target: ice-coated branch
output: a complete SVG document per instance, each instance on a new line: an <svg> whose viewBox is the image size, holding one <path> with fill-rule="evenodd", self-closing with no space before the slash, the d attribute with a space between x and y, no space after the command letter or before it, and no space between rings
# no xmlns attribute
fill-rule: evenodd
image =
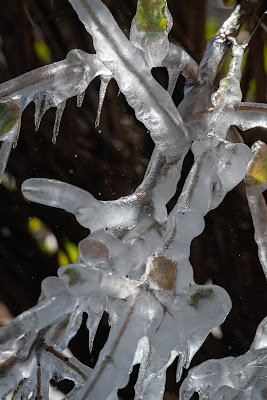
<svg viewBox="0 0 267 400"><path fill-rule="evenodd" d="M52 141L55 144L59 129L61 118L65 107L66 101L69 97L77 96L78 105L81 105L81 97L91 81L98 75L105 76L110 78L111 74L109 70L99 61L95 55L77 49L69 52L65 60L42 67L24 74L0 85L0 115L1 119L0 132L0 141L3 141L0 152L0 180L5 169L10 153L12 146L16 145L19 136L21 116L24 109L31 101L35 101L35 128L38 129L42 118L45 112L52 107L56 107L57 109Z"/></svg>
<svg viewBox="0 0 267 400"><path fill-rule="evenodd" d="M11 99L23 110L30 101L35 100L35 96L39 94L46 98L50 107L56 107L65 100L76 95L82 94L91 81L98 75L106 75L111 73L98 60L95 55L89 54L81 50L71 50L68 54L65 60L48 65L26 73L0 85L0 98L4 101Z"/></svg>
<svg viewBox="0 0 267 400"><path fill-rule="evenodd" d="M186 85L184 100L179 104L178 109L183 119L187 119L191 115L204 109L211 105L210 97L214 90L214 81L221 61L228 48L229 44L228 37L231 37L237 34L241 24L253 7L254 5L253 1L241 1L235 8L228 19L223 24L213 37L208 42L205 51L199 66L201 80L195 84Z"/></svg>
<svg viewBox="0 0 267 400"><path fill-rule="evenodd" d="M172 157L183 154L187 151L189 138L186 128L170 96L156 81L151 74L150 67L145 61L142 51L133 46L120 29L107 7L103 4L101 0L69 0L88 32L92 35L97 56L100 61L111 71L112 75L116 80L129 105L135 110L136 117L143 123L150 132L151 136L159 150Z"/></svg>
<svg viewBox="0 0 267 400"><path fill-rule="evenodd" d="M220 117L221 122L223 126L227 126L227 130L232 124L243 131L251 129L256 127L260 127L267 128L267 105L262 103L241 102L241 103L232 104L228 106L226 105L223 112ZM203 130L203 125L207 127L215 109L214 108L210 108L200 112L196 113L189 117L186 121L187 126L191 133L192 137L194 140L202 134Z"/></svg>

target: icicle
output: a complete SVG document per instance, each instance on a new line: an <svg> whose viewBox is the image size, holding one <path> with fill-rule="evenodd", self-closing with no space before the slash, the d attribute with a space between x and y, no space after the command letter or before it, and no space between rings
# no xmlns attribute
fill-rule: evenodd
<svg viewBox="0 0 267 400"><path fill-rule="evenodd" d="M97 111L97 114L95 122L95 127L97 127L99 126L101 113L102 108L106 92L107 86L111 79L111 76L101 75L100 80L101 78L101 81L99 93L99 103Z"/></svg>
<svg viewBox="0 0 267 400"><path fill-rule="evenodd" d="M170 95L172 95L176 85L178 77L181 71L180 68L175 69L173 68L167 68L168 76L169 77L168 88L167 90Z"/></svg>
<svg viewBox="0 0 267 400"><path fill-rule="evenodd" d="M20 130L21 126L21 117L17 122L17 124L13 130L14 130L14 132L12 136L14 137L13 142L13 149L15 149L16 148L19 137Z"/></svg>
<svg viewBox="0 0 267 400"><path fill-rule="evenodd" d="M85 94L85 90L84 92L78 94L77 97L77 104L76 102L77 107L81 107L83 103Z"/></svg>
<svg viewBox="0 0 267 400"><path fill-rule="evenodd" d="M102 314L100 313L91 312L89 311L88 317L86 325L89 332L89 349L90 353L92 352L95 336L100 322L102 317Z"/></svg>
<svg viewBox="0 0 267 400"><path fill-rule="evenodd" d="M176 382L179 382L181 378L183 370L184 367L186 362L185 361L186 357L185 353L180 353L178 357L178 361L176 371Z"/></svg>
<svg viewBox="0 0 267 400"><path fill-rule="evenodd" d="M66 100L65 100L62 102L57 106L56 113L55 121L54 125L53 134L52 140L53 144L56 144L56 139L59 132L60 124L63 113L65 108L66 102Z"/></svg>
<svg viewBox="0 0 267 400"><path fill-rule="evenodd" d="M41 120L46 111L51 107L50 103L49 98L45 93L37 93L34 97L33 102L34 100L35 106L34 122L35 124L35 130L36 132L39 128Z"/></svg>

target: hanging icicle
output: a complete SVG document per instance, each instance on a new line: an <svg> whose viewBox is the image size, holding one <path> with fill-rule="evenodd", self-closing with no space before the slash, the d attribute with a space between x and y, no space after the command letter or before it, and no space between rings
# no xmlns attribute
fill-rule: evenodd
<svg viewBox="0 0 267 400"><path fill-rule="evenodd" d="M107 88L108 85L111 79L111 76L101 75L100 78L101 80L99 94L99 101L95 123L95 127L98 127L100 122L100 118L103 104Z"/></svg>
<svg viewBox="0 0 267 400"><path fill-rule="evenodd" d="M53 135L52 140L53 144L56 144L56 139L58 135L60 126L61 119L65 108L66 102L66 100L63 101L63 102L59 104L56 110L56 114L54 126L53 131Z"/></svg>

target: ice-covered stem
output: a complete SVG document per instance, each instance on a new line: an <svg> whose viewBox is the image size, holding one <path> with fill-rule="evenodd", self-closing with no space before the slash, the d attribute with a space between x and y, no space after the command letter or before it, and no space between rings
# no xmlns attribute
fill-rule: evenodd
<svg viewBox="0 0 267 400"><path fill-rule="evenodd" d="M249 148L243 144L229 145L228 149L223 143L221 145L205 152L198 157L188 176L183 190L177 204L172 211L169 217L166 233L163 238L163 244L162 246L164 253L168 259L177 260L179 266L182 262L189 265L188 262L191 241L203 231L204 227L204 216L212 209L219 205L228 191L229 191L243 179L246 172L246 167L251 157L251 152ZM177 271L177 286L181 284L179 280L179 271Z"/></svg>
<svg viewBox="0 0 267 400"><path fill-rule="evenodd" d="M1 398L25 378L34 380L37 377L35 371L37 367L36 362L36 356L35 352L41 349L40 343L44 334L50 325L61 319L73 310L73 300L70 295L66 290L65 284L56 277L51 277L42 282L42 297L37 305L22 314L10 322L7 326L1 327L0 332L0 370L5 372L1 375L0 394ZM27 384L27 389L35 387L34 381L32 386ZM48 381L44 384L48 385Z"/></svg>
<svg viewBox="0 0 267 400"><path fill-rule="evenodd" d="M168 41L168 34L172 26L172 18L167 6L166 0L158 0L154 1L148 0L139 0L137 4L137 11L135 16L132 21L130 33L130 40L133 45L144 53L145 59L150 67L166 67L168 72L169 77L168 92L172 94L179 74L182 72L185 77L187 82L191 84L196 83L200 78L199 68L196 62L182 49Z"/></svg>
<svg viewBox="0 0 267 400"><path fill-rule="evenodd" d="M139 300L140 296L138 295L132 299L128 299L131 303L122 314L119 320L112 329L104 349L100 353L98 362L89 379L85 384L77 400L101 399L107 399L110 394L115 390L126 385L129 378L129 373L133 360L134 355L139 339L145 334L149 320L141 302ZM121 356L123 353L123 359Z"/></svg>
<svg viewBox="0 0 267 400"><path fill-rule="evenodd" d="M34 307L13 320L10 324L0 329L0 370L4 371L0 379L0 394L1 398L18 384L28 396L32 390L36 387L37 398L48 398L48 388L49 382L54 376L72 379L75 383L75 389L71 396L83 385L88 376L88 368L84 367L75 360L70 362L61 355L60 351L65 349L71 339L77 332L81 323L81 318L79 318L83 311L87 312L91 305L90 294L97 289L99 294L103 294L99 301L103 301L106 296L126 299L137 292L139 284L126 278L120 277L103 270L86 268L78 263L61 268L59 272L60 278L52 277L45 279L42 284L42 293L38 304ZM26 387L19 385L23 381ZM41 379L37 380L40 373ZM46 365L50 365L49 370Z"/></svg>
<svg viewBox="0 0 267 400"><path fill-rule="evenodd" d="M45 66L26 73L18 77L4 83L0 84L0 97L2 100L11 99L23 110L34 98L39 93L48 97L50 107L55 107L63 101L78 94L82 93L96 76L103 74L109 74L109 71L105 68L103 64L99 62L95 55L89 54L81 50L71 50L68 54L65 60L51 64Z"/></svg>
<svg viewBox="0 0 267 400"><path fill-rule="evenodd" d="M241 24L253 7L254 3L253 1L241 1L235 8L228 19L224 22L222 26L208 42L199 67L201 76L201 81L193 85L186 85L184 99L179 105L178 109L183 118L186 119L191 115L210 106L210 96L213 91L213 84L221 61L228 48L229 44L228 37L233 36L237 33Z"/></svg>
<svg viewBox="0 0 267 400"><path fill-rule="evenodd" d="M246 177L247 191L247 197L255 231L255 240L258 246L258 252L260 261L267 280L267 206L262 192L267 189L267 145L259 140L252 146L252 150L255 155L249 164Z"/></svg>
<svg viewBox="0 0 267 400"><path fill-rule="evenodd" d="M107 7L99 0L69 0L88 32L92 35L96 52L98 58L111 72L125 96L128 103L135 111L136 116L146 127L150 132L151 136L159 150L170 156L175 156L183 154L187 149L189 140L186 128L170 96L156 81L151 74L150 68L145 61L142 52L132 45L120 29Z"/></svg>
<svg viewBox="0 0 267 400"><path fill-rule="evenodd" d="M228 126L233 125L237 127L243 131L257 127L262 127L267 128L267 104L244 102L240 103L227 105L224 108L224 112L220 115L220 120L223 126ZM204 111L191 115L186 121L187 126L191 133L193 141L194 140L203 133L203 127L206 126L207 127L215 109L214 108L210 108Z"/></svg>
<svg viewBox="0 0 267 400"><path fill-rule="evenodd" d="M246 47L246 43L239 45L235 42L232 49L232 58L227 76L221 80L218 90L211 95L211 101L215 107L196 114L187 119L187 125L190 131L193 139L198 138L203 134L203 130L207 135L214 136L217 130L221 139L225 139L228 130L231 125L235 125L242 130L246 130L258 126L267 127L267 107L265 104L253 103L242 103L242 93L240 87L240 82L242 65L244 52Z"/></svg>
<svg viewBox="0 0 267 400"><path fill-rule="evenodd" d="M169 42L169 48L168 52L163 60L160 65L160 66L168 68L167 69L169 77L168 88L168 93L172 94L176 84L178 77L181 72L185 78L187 83L191 85L196 83L200 80L201 76L198 64L196 62L186 51L179 47Z"/></svg>
<svg viewBox="0 0 267 400"><path fill-rule="evenodd" d="M234 145L226 141L227 132L232 122L230 120L221 122L221 117L224 112L224 108L234 101L241 101L242 94L240 90L240 74L242 63L244 49L244 45L235 45L233 48L233 58L226 78L221 81L219 88L212 96L215 108L205 130L193 144L192 149L195 158L195 162L187 178L184 188L176 205L172 211L168 219L167 229L163 239L162 250L168 259L175 260L183 255L185 263L189 257L190 245L193 238L201 233L204 228L204 217L208 211L218 206L223 199L226 193L230 190L244 178L247 164L250 160L251 156L251 152L249 148L242 144L238 144ZM185 234L186 226L191 227L188 231L188 235ZM183 235L181 235L180 229L181 225L183 228ZM177 283L179 286L179 278L177 275Z"/></svg>
<svg viewBox="0 0 267 400"><path fill-rule="evenodd" d="M12 146L16 144L19 135L21 114L25 108L31 101L35 101L35 126L37 131L40 124L42 116L51 107L57 107L55 123L52 141L55 143L58 132L61 119L67 99L73 96L80 97L92 80L99 75L110 77L110 73L104 65L99 61L95 55L86 53L81 50L72 50L68 54L65 60L48 65L22 75L0 85L0 141L2 141L0 156L0 178L4 172Z"/></svg>
<svg viewBox="0 0 267 400"><path fill-rule="evenodd" d="M89 193L72 185L58 181L39 178L27 179L22 186L22 190L25 197L32 201L51 206L61 208L74 214L81 225L90 229L93 231L104 228L128 229L134 226L138 222L148 215L152 216L147 221L150 225L154 219L163 224L167 218L166 204L174 194L176 190L176 186L180 176L182 166L183 156L179 157L168 157L164 155L156 149L152 155L148 169L143 181L133 194L113 201L100 201L96 199Z"/></svg>

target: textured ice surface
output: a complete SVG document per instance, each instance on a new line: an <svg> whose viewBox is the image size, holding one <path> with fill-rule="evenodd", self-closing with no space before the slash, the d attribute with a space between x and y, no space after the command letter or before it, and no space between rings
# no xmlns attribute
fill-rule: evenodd
<svg viewBox="0 0 267 400"><path fill-rule="evenodd" d="M133 46L120 29L107 7L99 0L82 1L69 0L87 30L93 37L94 45L98 59L111 71L112 75L116 80L121 90L129 104L135 111L136 116L146 127L150 132L152 138L159 149L168 155L175 156L183 154L188 142L188 137L186 128L170 96L157 82L152 76L150 71L150 67L144 59L142 51Z"/></svg>
<svg viewBox="0 0 267 400"><path fill-rule="evenodd" d="M78 96L79 100L77 105L80 105L83 94L90 82L98 75L110 77L111 73L105 67L94 55L86 53L81 50L72 50L68 54L65 60L42 67L33 71L29 72L0 85L0 116L1 120L0 129L0 141L3 141L0 153L0 178L5 169L12 146L16 144L19 136L21 114L27 105L33 100L35 104L35 128L38 129L42 118L45 113L49 108L53 107L57 108L52 140L54 144L59 131L60 122L67 99L74 96Z"/></svg>
<svg viewBox="0 0 267 400"><path fill-rule="evenodd" d="M243 355L238 357L230 357L219 360L209 360L192 369L183 383L180 390L180 395L182 400L189 400L194 392L198 392L201 399L212 400L216 399L235 400L233 399L244 400L262 400L266 398L267 392L267 317L260 324L258 328L253 342L249 351Z"/></svg>
<svg viewBox="0 0 267 400"><path fill-rule="evenodd" d="M43 204L64 209L69 212L74 214L81 225L94 231L102 228L113 227L121 228L126 227L128 228L133 226L139 213L135 206L122 198L116 201L98 201L89 193L72 185L62 182L53 180L37 178L28 180L23 183L22 188L23 194L30 200Z"/></svg>
<svg viewBox="0 0 267 400"><path fill-rule="evenodd" d="M137 4L137 11L135 16L132 21L130 33L130 40L133 45L143 51L147 62L151 68L159 66L168 53L169 45L168 34L172 26L172 18L168 9L166 0L159 0L155 2L151 2L150 0L139 0Z"/></svg>

